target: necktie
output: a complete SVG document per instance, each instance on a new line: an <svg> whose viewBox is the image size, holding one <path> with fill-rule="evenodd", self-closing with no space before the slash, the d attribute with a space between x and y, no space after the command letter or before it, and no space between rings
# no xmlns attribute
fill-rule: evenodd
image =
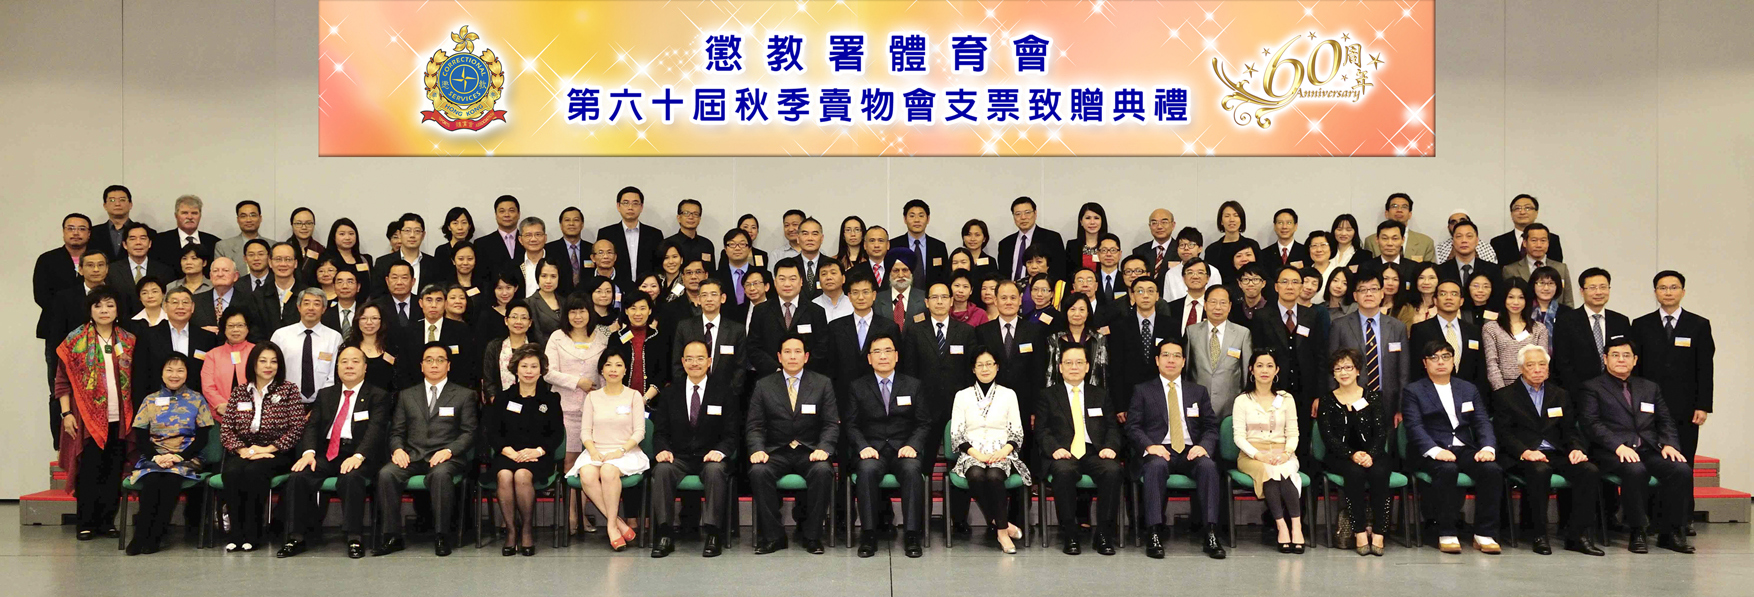
<svg viewBox="0 0 1754 597"><path fill-rule="evenodd" d="M906 321L905 293L897 293L893 299L893 308L892 316L899 327L905 327Z"/></svg>
<svg viewBox="0 0 1754 597"><path fill-rule="evenodd" d="M1622 397L1629 410L1634 410L1633 400L1628 381L1622 381ZM1637 433L1634 433L1633 447L1637 448L1641 442L1641 439Z"/></svg>
<svg viewBox="0 0 1754 597"><path fill-rule="evenodd" d="M329 432L330 441L325 452L325 458L330 461L338 457L342 436L342 431L352 412L352 390L345 390L343 394L343 399L337 410L336 415Z"/></svg>
<svg viewBox="0 0 1754 597"><path fill-rule="evenodd" d="M805 259L805 279L804 281L807 288L813 287L813 283L816 278L815 274L816 262L814 259Z"/></svg>
<svg viewBox="0 0 1754 597"><path fill-rule="evenodd" d="M573 281L575 285L579 284L582 271L578 245L573 243L570 247L570 253Z"/></svg>
<svg viewBox="0 0 1754 597"><path fill-rule="evenodd" d="M885 414L889 415L891 411L891 380L887 379L880 379L880 391Z"/></svg>
<svg viewBox="0 0 1754 597"><path fill-rule="evenodd" d="M940 355L943 355L947 353L947 342L945 334L944 323L936 323L937 328L936 337L938 350Z"/></svg>
<svg viewBox="0 0 1754 597"><path fill-rule="evenodd" d="M197 244L198 242L195 236L191 234L186 236L184 245L185 247L189 245Z"/></svg>
<svg viewBox="0 0 1754 597"><path fill-rule="evenodd" d="M1380 391L1380 357L1378 347L1377 335L1374 327L1375 319L1364 319L1365 325L1364 350L1365 356L1365 371L1366 389L1374 391Z"/></svg>
<svg viewBox="0 0 1754 597"><path fill-rule="evenodd" d="M1148 317L1141 320L1141 325L1140 332L1144 350L1147 355L1153 353L1153 343L1152 318Z"/></svg>
<svg viewBox="0 0 1754 597"><path fill-rule="evenodd" d="M744 270L734 269L732 271L733 277L735 298L738 305L744 304L747 299L746 293L744 291L743 286Z"/></svg>
<svg viewBox="0 0 1754 597"><path fill-rule="evenodd" d="M1156 260L1154 264L1154 271L1159 274L1162 273L1165 262L1166 249L1163 245L1156 248Z"/></svg>
<svg viewBox="0 0 1754 597"><path fill-rule="evenodd" d="M1665 330L1669 339L1672 341L1675 337L1675 317L1671 315L1665 315L1664 319L1665 321Z"/></svg>
<svg viewBox="0 0 1754 597"><path fill-rule="evenodd" d="M1106 298L1113 296L1112 274L1104 274L1103 283L1102 296Z"/></svg>
<svg viewBox="0 0 1754 597"><path fill-rule="evenodd" d="M407 301L397 301L397 315L399 320L399 325L406 325L408 321Z"/></svg>
<svg viewBox="0 0 1754 597"><path fill-rule="evenodd" d="M1070 448L1070 452L1074 458L1082 458L1086 451L1086 445L1089 441L1086 427L1085 414L1080 391L1081 385L1071 386L1071 415L1074 433Z"/></svg>
<svg viewBox="0 0 1754 597"><path fill-rule="evenodd" d="M916 264L915 271L923 273L925 272L926 255L922 248L922 242L918 239L914 239L913 244L913 250L916 257Z"/></svg>
<svg viewBox="0 0 1754 597"><path fill-rule="evenodd" d="M705 334L705 342L709 349L709 361L718 352L715 348L714 339L714 324L709 322L705 324L704 328Z"/></svg>
<svg viewBox="0 0 1754 597"><path fill-rule="evenodd" d="M857 324L857 336L858 344L861 349L867 345L865 344L868 324L866 320L855 317Z"/></svg>
<svg viewBox="0 0 1754 597"><path fill-rule="evenodd" d="M1288 337L1296 334L1296 324L1292 309L1284 311L1285 317L1285 326Z"/></svg>
<svg viewBox="0 0 1754 597"><path fill-rule="evenodd" d="M1456 322L1443 322L1445 338L1452 348L1458 361L1461 354L1461 346L1456 327Z"/></svg>
<svg viewBox="0 0 1754 597"><path fill-rule="evenodd" d="M1169 413L1170 441L1169 449L1179 455L1183 450L1185 442L1185 436L1183 428L1183 420L1179 402L1179 394L1174 383L1168 383L1166 387L1166 407Z"/></svg>
<svg viewBox="0 0 1754 597"><path fill-rule="evenodd" d="M316 390L315 385L313 346L314 338L314 330L307 329L304 333L303 350L300 377L301 392L304 398L308 399L313 396Z"/></svg>
<svg viewBox="0 0 1754 597"><path fill-rule="evenodd" d="M438 387L435 385L428 385L429 393L428 402L429 414L433 412L435 409L436 402L438 398Z"/></svg>
<svg viewBox="0 0 1754 597"><path fill-rule="evenodd" d="M1013 323L1006 323L1004 326L1003 343L1005 347L1006 353L1008 355L1015 351L1013 327Z"/></svg>
<svg viewBox="0 0 1754 597"><path fill-rule="evenodd" d="M1207 348L1208 349L1209 367L1215 370L1219 362L1221 347L1219 327L1214 324Z"/></svg>
<svg viewBox="0 0 1754 597"><path fill-rule="evenodd" d="M793 312L793 307L791 302L782 303L784 322L784 328L789 331L792 328Z"/></svg>
<svg viewBox="0 0 1754 597"><path fill-rule="evenodd" d="M798 398L797 389L797 383L798 379L787 375L786 378L788 396L792 410L795 412L797 409L797 402Z"/></svg>
<svg viewBox="0 0 1754 597"><path fill-rule="evenodd" d="M1592 316L1592 331L1598 356L1604 353L1604 334L1602 324L1602 314L1596 314Z"/></svg>
<svg viewBox="0 0 1754 597"><path fill-rule="evenodd" d="M1029 236L1020 234L1015 261L1014 274L1014 279L1022 279L1026 270L1024 256L1029 244Z"/></svg>
<svg viewBox="0 0 1754 597"><path fill-rule="evenodd" d="M1196 323L1199 315L1200 308L1198 300L1190 300L1187 310L1188 310L1187 318L1184 324L1184 329Z"/></svg>
<svg viewBox="0 0 1754 597"><path fill-rule="evenodd" d="M689 419L691 426L697 425L701 400L700 385L694 385L689 405Z"/></svg>
<svg viewBox="0 0 1754 597"><path fill-rule="evenodd" d="M225 299L216 292L215 295L215 309L214 313L216 318L221 317L225 311Z"/></svg>
<svg viewBox="0 0 1754 597"><path fill-rule="evenodd" d="M502 240L504 243L508 256L515 256L514 234L512 233L502 231Z"/></svg>
<svg viewBox="0 0 1754 597"><path fill-rule="evenodd" d="M1471 276L1472 269L1473 269L1471 265L1462 265L1461 268L1462 275L1462 279L1465 283Z"/></svg>
<svg viewBox="0 0 1754 597"><path fill-rule="evenodd" d="M874 275L874 279L879 287L883 285L883 269L880 263L872 263L871 265Z"/></svg>
<svg viewBox="0 0 1754 597"><path fill-rule="evenodd" d="M1289 248L1281 246L1281 250L1282 254L1281 264L1288 264L1290 260L1289 259Z"/></svg>
<svg viewBox="0 0 1754 597"><path fill-rule="evenodd" d="M426 341L427 343L436 342L438 336L436 323L428 323Z"/></svg>
<svg viewBox="0 0 1754 597"><path fill-rule="evenodd" d="M1544 265L1544 261L1538 259L1534 261L1534 268L1538 269Z"/></svg>
<svg viewBox="0 0 1754 597"><path fill-rule="evenodd" d="M352 319L350 313L352 309L346 308L342 308L340 314L340 324L342 329L340 330L343 337L347 337L351 335L351 329Z"/></svg>
<svg viewBox="0 0 1754 597"><path fill-rule="evenodd" d="M134 265L133 281L138 282L144 275L144 266L140 265Z"/></svg>

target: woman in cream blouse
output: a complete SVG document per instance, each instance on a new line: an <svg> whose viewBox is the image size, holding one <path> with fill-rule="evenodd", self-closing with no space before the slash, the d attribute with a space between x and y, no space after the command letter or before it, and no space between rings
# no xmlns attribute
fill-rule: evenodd
<svg viewBox="0 0 1754 597"><path fill-rule="evenodd" d="M633 525L618 515L623 475L644 473L649 467L649 460L640 447L645 431L644 397L639 392L626 387L627 357L618 352L606 352L598 365L605 386L589 393L584 400L580 440L585 451L567 475L580 477L583 492L607 518L605 526L613 550L620 551L637 537Z"/></svg>
<svg viewBox="0 0 1754 597"><path fill-rule="evenodd" d="M580 440L582 415L587 392L602 385L597 367L599 359L608 345L608 334L593 319L589 305L584 296L572 295L562 303L561 327L547 336L545 355L550 363L544 378L560 396L567 441L566 453L563 465L566 470L572 470L583 449ZM584 509L585 500L575 500L569 512L569 529L577 527ZM583 532L594 532L595 528L588 517L583 519ZM529 304L534 307L541 301L533 300Z"/></svg>
<svg viewBox="0 0 1754 597"><path fill-rule="evenodd" d="M1255 495L1265 501L1277 528L1280 553L1304 553L1305 542L1301 527L1299 463L1295 455L1299 439L1295 401L1289 393L1275 390L1279 368L1272 352L1254 354L1249 367L1253 389L1238 396L1233 405L1233 439L1240 451L1237 468L1254 479Z"/></svg>
<svg viewBox="0 0 1754 597"><path fill-rule="evenodd" d="M973 367L977 383L958 392L955 397L950 421L951 441L959 455L951 472L964 477L991 529L997 529L998 540L1005 553L1016 554L1013 540L1022 537L1019 527L1008 519L1009 507L1005 482L1011 474L1020 475L1025 485L1030 484L1030 473L1018 456L1024 438L1016 393L996 383L998 368L995 356L989 351L981 350L974 356Z"/></svg>

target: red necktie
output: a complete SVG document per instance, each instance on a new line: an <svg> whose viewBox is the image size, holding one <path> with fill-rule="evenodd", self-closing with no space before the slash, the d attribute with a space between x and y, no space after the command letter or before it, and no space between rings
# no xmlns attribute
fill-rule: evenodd
<svg viewBox="0 0 1754 597"><path fill-rule="evenodd" d="M1282 264L1289 264L1289 249L1285 247L1282 247Z"/></svg>
<svg viewBox="0 0 1754 597"><path fill-rule="evenodd" d="M337 410L336 417L330 429L330 440L325 455L325 459L332 460L338 456L340 447L342 429L348 420L352 410L351 400L354 392L346 389L343 393L343 400Z"/></svg>
<svg viewBox="0 0 1754 597"><path fill-rule="evenodd" d="M872 267L874 274L874 279L877 281L878 285L882 285L882 277L883 271L881 266L877 263L873 263Z"/></svg>
<svg viewBox="0 0 1754 597"><path fill-rule="evenodd" d="M1199 305L1198 301L1191 301L1187 309L1188 313L1188 317L1184 327L1193 325L1197 320L1197 314L1199 309Z"/></svg>
<svg viewBox="0 0 1754 597"><path fill-rule="evenodd" d="M1296 326L1292 311L1288 310L1285 313L1285 326L1288 334L1295 334Z"/></svg>
<svg viewBox="0 0 1754 597"><path fill-rule="evenodd" d="M893 317L899 327L905 325L905 308L904 301L905 295L898 295L893 299Z"/></svg>

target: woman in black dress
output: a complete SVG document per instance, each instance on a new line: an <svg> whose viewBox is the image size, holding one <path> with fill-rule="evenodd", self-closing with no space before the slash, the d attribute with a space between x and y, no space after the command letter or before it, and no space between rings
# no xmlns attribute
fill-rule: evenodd
<svg viewBox="0 0 1754 597"><path fill-rule="evenodd" d="M1218 270L1223 280L1230 281L1238 279L1237 270L1233 263L1234 255L1244 247L1259 250L1259 244L1253 239L1242 236L1246 229L1246 212L1241 204L1233 199L1220 205L1217 217L1218 228L1222 233L1222 237L1208 246L1205 252L1205 261Z"/></svg>
<svg viewBox="0 0 1754 597"><path fill-rule="evenodd" d="M1359 351L1343 348L1333 354L1333 375L1339 387L1320 399L1317 416L1322 440L1326 448L1324 463L1329 471L1342 476L1347 516L1354 532L1355 548L1359 555L1382 556L1384 543L1382 532L1386 529L1393 498L1390 482L1392 467L1384 450L1391 416L1380 392L1364 390L1358 383L1363 371L1363 361Z"/></svg>
<svg viewBox="0 0 1754 597"><path fill-rule="evenodd" d="M502 557L520 553L525 556L534 556L534 529L535 479L549 479L555 472L555 453L565 436L559 396L542 378L547 368L547 360L539 344L528 343L514 351L509 368L518 380L516 386L505 390L497 401L485 409L483 425L485 440L494 453L490 467L497 480L497 497L508 531L502 550Z"/></svg>
<svg viewBox="0 0 1754 597"><path fill-rule="evenodd" d="M365 383L394 395L397 389L393 387L394 363L393 348L388 345L389 336L384 320L382 307L375 303L367 303L360 308L355 320L351 336L345 340L345 345L360 347L366 358L366 370Z"/></svg>

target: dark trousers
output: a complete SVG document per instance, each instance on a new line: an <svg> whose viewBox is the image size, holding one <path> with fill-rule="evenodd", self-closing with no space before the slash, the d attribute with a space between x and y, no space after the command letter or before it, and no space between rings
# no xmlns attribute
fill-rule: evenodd
<svg viewBox="0 0 1754 597"><path fill-rule="evenodd" d="M1282 479L1268 480L1262 484L1262 493L1267 504L1269 517L1274 520L1288 520L1302 517L1300 495L1297 487L1292 480Z"/></svg>
<svg viewBox="0 0 1754 597"><path fill-rule="evenodd" d="M307 534L320 532L321 524L320 506L322 502L319 494L322 484L329 478L337 478L336 488L342 502L344 532L350 537L363 535L364 516L370 483L378 467L368 459L358 467L345 474L340 473L341 464L353 453L344 449L334 461L319 456L315 459L315 470L292 473L287 482L287 491L292 516L289 522L296 524L298 528L288 528L289 532Z"/></svg>
<svg viewBox="0 0 1754 597"><path fill-rule="evenodd" d="M813 462L808 459L811 450L800 448L784 448L768 453L768 461L750 466L749 476L756 509L758 534L766 541L780 541L784 536L780 515L781 499L776 481L788 474L798 474L806 479L805 516L799 523L799 534L804 539L819 540L822 534L822 524L831 500L833 469L828 461Z"/></svg>
<svg viewBox="0 0 1754 597"><path fill-rule="evenodd" d="M1502 501L1503 474L1498 462L1480 462L1475 460L1476 449L1465 447L1448 448L1457 459L1453 462L1443 462L1420 455L1420 467L1432 477L1432 487L1423 501L1432 517L1436 519L1440 537L1456 533L1456 519L1464 502L1465 492L1457 486L1459 473L1466 473L1473 481L1476 498L1473 534L1485 538L1496 538Z"/></svg>
<svg viewBox="0 0 1754 597"><path fill-rule="evenodd" d="M426 459L412 460L406 469L389 462L378 469L376 482L377 490L376 498L380 511L380 517L385 534L395 535L402 533L401 496L411 478L418 475L426 475L425 483L431 500L431 509L435 519L435 530L442 535L448 533L458 495L459 487L455 480L465 474L465 464L455 457L436 466L430 466Z"/></svg>
<svg viewBox="0 0 1754 597"><path fill-rule="evenodd" d="M108 441L106 446L100 448L89 436L81 440L83 444L78 460L75 487L77 528L81 531L104 531L115 526L114 520L118 511L121 477L124 464L126 444L125 438L119 434L123 426L111 422L108 426Z"/></svg>
<svg viewBox="0 0 1754 597"><path fill-rule="evenodd" d="M965 477L971 493L987 519L988 529L1002 529L1010 523L1008 513L1010 507L1007 502L1007 491L1005 483L1009 476L1003 469L984 466L975 466L967 469Z"/></svg>
<svg viewBox="0 0 1754 597"><path fill-rule="evenodd" d="M1392 507L1394 492L1390 487L1392 468L1386 457L1374 459L1370 468L1363 467L1352 461L1349 454L1331 453L1326 462L1327 472L1338 474L1342 477L1346 511L1354 532L1362 532L1368 527L1374 532L1381 534L1387 529Z"/></svg>
<svg viewBox="0 0 1754 597"><path fill-rule="evenodd" d="M260 545L272 477L288 472L291 462L290 456L284 452L277 452L273 457L255 460L246 459L235 454L228 455L224 460L221 468L225 500L231 512L231 530L228 536L228 542L237 544L250 543Z"/></svg>
<svg viewBox="0 0 1754 597"><path fill-rule="evenodd" d="M1619 462L1617 458L1601 464L1602 471L1618 475L1621 479L1621 507L1624 523L1633 528L1654 526L1658 532L1675 532L1682 529L1686 521L1693 485L1691 468L1684 462L1676 462L1663 458L1658 450L1641 447L1636 450L1641 461L1632 463ZM1647 484L1653 476L1659 483L1653 491L1659 502L1654 522L1648 514L1648 504L1653 490Z"/></svg>
<svg viewBox="0 0 1754 597"><path fill-rule="evenodd" d="M143 475L137 484L139 502L139 511L135 519L136 539L146 545L157 544L166 534L184 484L187 479L179 475L161 472Z"/></svg>
<svg viewBox="0 0 1754 597"><path fill-rule="evenodd" d="M1117 459L1103 459L1098 456L1099 448L1089 445L1083 457L1074 459L1052 460L1047 464L1056 508L1056 513L1062 536L1068 536L1077 529L1078 514L1085 502L1078 498L1077 484L1082 476L1089 475L1096 486L1098 515L1095 532L1111 534L1117 530L1117 516L1123 479L1123 468Z"/></svg>
<svg viewBox="0 0 1754 597"><path fill-rule="evenodd" d="M884 514L890 511L888 499L882 499L881 481L886 474L895 475L900 488L905 533L917 533L922 531L924 514L922 499L923 472L926 461L920 458L902 458L897 455L897 447L877 447L878 457L869 459L861 458L855 462L854 468L858 476L857 488L858 510L862 524L870 528L881 522L876 512L878 504L882 504Z"/></svg>
<svg viewBox="0 0 1754 597"><path fill-rule="evenodd" d="M706 462L693 458L654 463L652 470L652 496L655 503L654 510L655 522L660 525L674 525L675 516L672 504L677 497L677 486L684 477L691 475L699 476L704 488L705 507L700 519L701 524L713 527L720 526L726 517L725 506L730 484L729 469L726 462ZM684 506L695 500L688 497L682 497Z"/></svg>
<svg viewBox="0 0 1754 597"><path fill-rule="evenodd" d="M1578 464L1571 464L1566 452L1550 450L1544 452L1548 462L1534 462L1518 459L1510 464L1507 471L1522 477L1526 482L1523 498L1538 532L1545 535L1548 522L1548 502L1551 491L1551 476L1557 474L1564 478L1570 486L1569 517L1565 517L1562 533L1568 538L1581 537L1587 532L1594 517L1588 514L1596 509L1600 486L1600 473L1597 467L1587 460Z"/></svg>
<svg viewBox="0 0 1754 597"><path fill-rule="evenodd" d="M1220 479L1216 462L1209 456L1189 460L1185 450L1180 453L1172 452L1169 461L1154 455L1145 455L1141 463L1143 482L1143 499L1144 521L1148 526L1162 525L1165 505L1166 480L1170 474L1180 474L1190 476L1196 483L1196 499L1202 524L1215 524L1219 522Z"/></svg>

